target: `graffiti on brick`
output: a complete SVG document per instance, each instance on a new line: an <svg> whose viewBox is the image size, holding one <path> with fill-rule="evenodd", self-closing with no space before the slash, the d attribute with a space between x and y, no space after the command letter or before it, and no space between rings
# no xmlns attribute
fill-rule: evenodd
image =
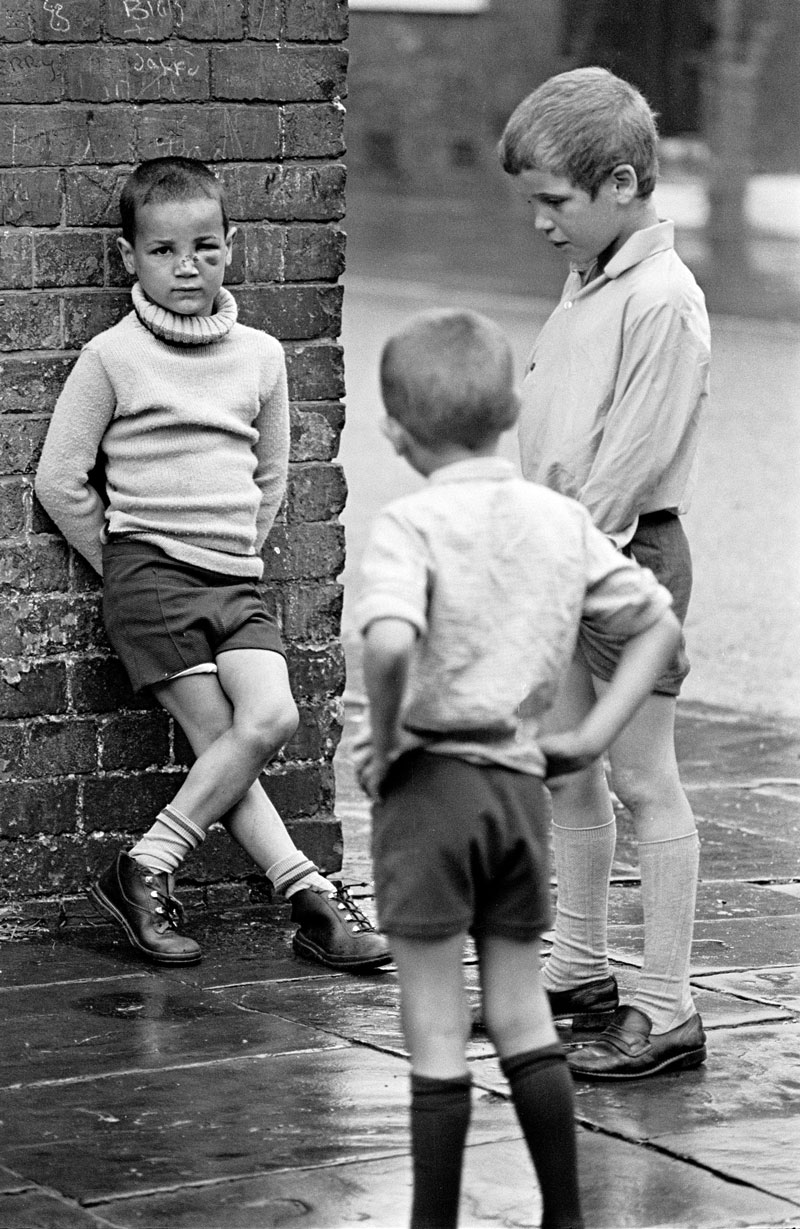
<svg viewBox="0 0 800 1229"><path fill-rule="evenodd" d="M143 28L154 22L165 23L172 29L180 29L184 20L184 9L182 0L121 0L125 18L132 25L125 27L125 34L133 36L140 36L145 32Z"/></svg>
<svg viewBox="0 0 800 1229"><path fill-rule="evenodd" d="M65 33L69 32L71 28L71 24L68 18L64 15L63 8L63 3L60 3L55 0L43 0L43 11L49 15L49 25L52 30L61 33Z"/></svg>

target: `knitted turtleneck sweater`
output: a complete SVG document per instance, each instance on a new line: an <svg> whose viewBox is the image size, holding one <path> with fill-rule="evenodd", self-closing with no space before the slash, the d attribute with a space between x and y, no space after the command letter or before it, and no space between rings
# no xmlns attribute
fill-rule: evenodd
<svg viewBox="0 0 800 1229"><path fill-rule="evenodd" d="M67 539L99 573L102 569L102 542L109 535L134 538L155 544L173 558L223 574L258 578L264 569L260 553L285 490L289 445L289 419L285 361L281 344L269 334L237 323L235 299L223 287L210 317L184 317L167 312L146 298L138 285L133 288L134 312L86 344L68 378L55 407L36 478L36 491L41 503ZM107 508L88 480L100 450L105 463Z"/></svg>

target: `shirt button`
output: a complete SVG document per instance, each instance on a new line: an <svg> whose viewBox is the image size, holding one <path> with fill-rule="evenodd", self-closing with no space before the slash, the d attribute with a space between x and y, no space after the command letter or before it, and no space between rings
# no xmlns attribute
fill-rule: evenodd
<svg viewBox="0 0 800 1229"><path fill-rule="evenodd" d="M571 309L573 305L573 301L569 300L563 304L564 310L566 310Z"/></svg>

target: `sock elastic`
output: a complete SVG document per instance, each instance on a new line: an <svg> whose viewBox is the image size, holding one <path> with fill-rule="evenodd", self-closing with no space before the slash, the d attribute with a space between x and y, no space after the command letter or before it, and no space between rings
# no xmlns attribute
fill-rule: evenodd
<svg viewBox="0 0 800 1229"><path fill-rule="evenodd" d="M644 919L644 951L641 977L632 1004L651 1018L654 1034L666 1032L686 1021L695 1011L689 984L690 962L699 862L699 840L696 831L683 836L661 841L640 843L638 847L641 878Z"/></svg>
<svg viewBox="0 0 800 1229"><path fill-rule="evenodd" d="M332 884L320 874L316 865L299 850L279 860L266 869L266 873L272 884L274 890L288 899L298 891L309 888L332 896L335 890Z"/></svg>
<svg viewBox="0 0 800 1229"><path fill-rule="evenodd" d="M582 983L601 978L608 975L607 935L608 890L616 840L616 822L613 817L609 822L590 828L569 828L553 823L553 840L557 887L556 922L553 947L543 970L545 988L553 991L570 989Z"/></svg>
<svg viewBox="0 0 800 1229"><path fill-rule="evenodd" d="M149 869L161 873L174 874L188 854L205 840L205 832L170 804L159 813L152 827L129 852L131 857Z"/></svg>
<svg viewBox="0 0 800 1229"><path fill-rule="evenodd" d="M464 1147L471 1113L471 1078L469 1074L455 1079L435 1079L411 1073L411 1137L414 1186L411 1229L454 1229L457 1224Z"/></svg>
<svg viewBox="0 0 800 1229"><path fill-rule="evenodd" d="M543 1201L542 1229L583 1229L578 1183L573 1084L560 1043L548 1046L501 1059L501 1067L509 1083L515 1108L538 1179Z"/></svg>

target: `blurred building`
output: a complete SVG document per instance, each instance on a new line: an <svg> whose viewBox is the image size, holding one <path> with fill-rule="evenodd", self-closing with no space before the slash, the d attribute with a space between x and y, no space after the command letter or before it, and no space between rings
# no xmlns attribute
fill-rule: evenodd
<svg viewBox="0 0 800 1229"><path fill-rule="evenodd" d="M585 64L602 64L637 84L659 114L662 135L702 141L709 126L709 93L714 91L714 56L721 46L742 88L753 95L753 139L748 155L753 171L800 173L800 4L795 0L350 0L350 61L347 133L349 167L359 186L414 195L456 196L490 191L498 182L494 146L507 116L519 100L550 74Z"/></svg>

